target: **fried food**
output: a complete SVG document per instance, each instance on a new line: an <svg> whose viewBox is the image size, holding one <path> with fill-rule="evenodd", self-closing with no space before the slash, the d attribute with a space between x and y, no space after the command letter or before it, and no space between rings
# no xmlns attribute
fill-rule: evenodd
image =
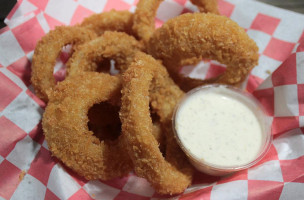
<svg viewBox="0 0 304 200"><path fill-rule="evenodd" d="M64 81L59 83L54 89L49 98L50 100L43 116L42 124L45 137L52 154L61 160L65 164L80 175L89 180L94 179L98 179L107 180L126 175L133 169L132 163L127 153L124 149L124 145L121 136L117 139L113 141L109 140L100 141L97 137L93 136L93 132L89 130L87 125L88 121L88 110L95 104L107 101L120 95L121 83L121 79L117 76L112 76L95 72L81 73Z"/></svg>
<svg viewBox="0 0 304 200"><path fill-rule="evenodd" d="M155 30L155 18L157 11L158 8L160 4L163 0L140 0L137 5L133 18L133 26L132 28L135 35L142 41L143 41L145 45L148 42ZM215 14L219 14L217 2L216 0L191 0L192 3L197 6L201 13L202 12L210 12Z"/></svg>
<svg viewBox="0 0 304 200"><path fill-rule="evenodd" d="M57 84L53 75L54 67L56 60L60 53L63 47L68 44L72 44L75 50L79 45L96 37L95 33L85 28L79 27L60 26L51 31L40 40L37 44L34 53L32 64L32 74L31 81L35 90L37 96L41 99L46 102L48 101L47 90L54 87Z"/></svg>
<svg viewBox="0 0 304 200"><path fill-rule="evenodd" d="M152 117L153 128L152 126L152 134L158 143L160 151L161 152L163 153L161 154L165 154L166 148L166 140L165 135L162 129L161 123L160 123L158 119L158 121L154 121Z"/></svg>
<svg viewBox="0 0 304 200"><path fill-rule="evenodd" d="M88 114L89 121L88 124L89 129L93 132L95 136L101 140L114 140L120 136L121 132L121 124L119 116L120 105L113 105L117 102L103 102L94 105L89 109ZM152 133L159 145L161 152L165 152L166 145L164 132L163 133L159 119L155 116L153 120L152 118L153 124L153 128Z"/></svg>
<svg viewBox="0 0 304 200"><path fill-rule="evenodd" d="M178 146L171 130L166 133L167 146L166 152L166 160L162 155L159 149L156 141L152 134L152 120L150 116L149 103L149 96L151 99L151 106L155 109L160 118L161 123L170 121L176 101L183 96L183 92L177 87L169 77L164 67L150 56L138 51L134 60L123 75L122 104L120 113L120 117L122 122L122 134L128 151L134 165L134 169L137 175L147 179L159 194L177 194L183 192L191 183L193 170L187 159ZM160 106L158 101L162 101ZM170 149L168 155L167 150Z"/></svg>
<svg viewBox="0 0 304 200"><path fill-rule="evenodd" d="M137 37L145 43L147 43L155 30L155 18L157 10L160 4L163 0L140 0L137 5L137 7L134 14L133 21L133 25L132 27L133 31L137 36Z"/></svg>
<svg viewBox="0 0 304 200"><path fill-rule="evenodd" d="M132 29L133 21L133 14L128 11L119 11L111 10L111 11L98 14L94 14L84 19L80 26L93 30L96 34L100 36L101 35L106 31L114 31L125 32L128 34L133 35Z"/></svg>
<svg viewBox="0 0 304 200"><path fill-rule="evenodd" d="M172 77L180 87L186 91L201 85L211 83L219 83L233 85L238 85L244 81L252 68L258 64L258 48L256 44L237 23L224 16L221 16L209 13L187 13L167 21L163 26L155 31L148 44L148 52L156 58L161 59ZM226 71L217 77L205 80L194 79L183 77L179 72L179 67L185 64L189 64L190 60L201 60L206 59L216 60L223 64L227 65Z"/></svg>
<svg viewBox="0 0 304 200"><path fill-rule="evenodd" d="M160 122L162 126L162 130L166 136L166 160L184 174L188 176L189 180L192 180L193 169L187 159L186 155L182 151L178 145L174 136L172 124L172 116L175 108L177 104L184 95L184 93L174 82L169 75L166 69L160 62L155 60L152 56L139 52L138 51L135 58L138 63L140 63L136 65L148 68L150 68L154 75L149 91L151 108L156 112L160 119Z"/></svg>
<svg viewBox="0 0 304 200"><path fill-rule="evenodd" d="M106 31L118 31L125 32L132 35L133 14L128 11L117 11L113 10L111 11L99 14L95 14L87 18L82 22L80 26L66 26L56 27L56 29L51 31L40 40L36 46L33 58L32 69L32 78L31 80L34 87L36 93L39 98L46 102L49 101L46 92L48 89L53 88L56 84L55 78L53 76L53 72L56 59L59 55L63 47L68 44L73 44L74 46L73 50L77 49L77 47L81 44L91 40L97 37L97 35L102 35Z"/></svg>
<svg viewBox="0 0 304 200"><path fill-rule="evenodd" d="M116 65L122 72L126 70L129 64L133 59L134 53L142 49L142 45L133 37L122 32L106 31L103 35L99 37L80 46L78 50L74 53L67 63L67 72L68 76L72 76L80 72L87 71L96 71L98 67L98 63L104 59L108 59L110 58L116 61Z"/></svg>
<svg viewBox="0 0 304 200"><path fill-rule="evenodd" d="M190 0L193 4L197 6L200 12L204 13L208 13L211 12L209 13L219 14L217 0Z"/></svg>
<svg viewBox="0 0 304 200"><path fill-rule="evenodd" d="M257 64L258 54L256 45L236 23L227 18L218 15L217 4L216 0L190 0L198 7L201 12L211 12L207 14L185 14L170 20L161 27L155 31L154 19L158 8L162 0L140 0L134 15L128 11L112 11L93 15L87 18L80 24L73 27L59 27L45 36L38 43L34 52L32 80L35 89L38 96L48 103L42 121L43 130L51 152L66 165L80 175L89 180L96 179L108 180L127 175L132 169L139 176L147 179L159 194L180 194L191 184L194 170L175 139L172 124L172 116L176 105L185 94L180 88L188 90L206 83L221 83L233 85L238 85L245 79L251 69ZM228 66L225 73L217 77L206 80L200 80L183 77L179 74L179 67L183 65L194 64L204 59L216 60ZM66 79L56 85L53 75L53 69L57 58L63 47L68 44L73 44L72 55L66 64L67 68L67 74ZM117 76L106 74L113 65L112 60L119 71ZM141 51L148 52L151 56Z"/></svg>

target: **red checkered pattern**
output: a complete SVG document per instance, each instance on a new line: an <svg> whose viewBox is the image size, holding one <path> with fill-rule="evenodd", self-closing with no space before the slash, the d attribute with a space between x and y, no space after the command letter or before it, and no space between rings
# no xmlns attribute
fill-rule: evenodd
<svg viewBox="0 0 304 200"><path fill-rule="evenodd" d="M31 60L36 43L43 35L56 26L64 24L69 25L77 24L85 17L93 13L97 13L113 9L134 11L138 0L27 0L19 0L5 20L8 26L0 30L0 163L0 199L69 199L73 200L110 199L116 200L129 199L135 199L168 198L156 194L147 181L137 177L132 173L123 178L119 178L109 181L87 181L64 166L56 158L52 157L44 138L41 125L41 118L45 104L34 95L32 86L30 84ZM259 47L260 58L259 65L254 69L246 82L246 89L256 97L264 106L268 113L272 118L272 132L275 138L267 156L254 167L227 177L213 177L197 172L194 177L193 183L185 193L175 198L184 200L195 199L304 199L304 127L304 23L304 17L298 14L285 11L253 1L218 0L219 9L222 14L233 19L246 30L249 36L254 39ZM196 7L186 0L166 0L161 4L157 13L156 26L159 27L164 21L183 13L197 11ZM197 78L210 78L225 72L225 66L213 61L205 61L196 66L185 66L181 72ZM55 75L60 81L64 75L64 63L68 60L67 53L63 53L60 57L55 70Z"/></svg>
<svg viewBox="0 0 304 200"><path fill-rule="evenodd" d="M251 26L251 29L253 29L261 31L269 34L272 35L276 29L276 28L279 24L280 23L280 19L266 15L259 13L256 17Z"/></svg>
<svg viewBox="0 0 304 200"><path fill-rule="evenodd" d="M22 89L15 84L12 80L7 77L0 71L0 93L2 94L1 96L0 107L0 111L3 111L7 105L15 99L19 94L22 90ZM11 89L10 90L9 93L7 88Z"/></svg>
<svg viewBox="0 0 304 200"><path fill-rule="evenodd" d="M9 70L17 76L23 81L26 86L28 86L30 85L31 69L31 63L28 58L24 56L25 57L23 57L6 68Z"/></svg>
<svg viewBox="0 0 304 200"><path fill-rule="evenodd" d="M4 116L3 115L0 119L0 122L2 130L0 134L1 139L0 144L0 155L5 158L14 148L17 142L22 139L27 135L26 132L21 129L8 119Z"/></svg>
<svg viewBox="0 0 304 200"><path fill-rule="evenodd" d="M38 18L32 18L26 22L12 29L12 31L16 38L18 42L26 54L27 53L28 53L34 49L36 45L36 42L45 34L42 28L37 19Z"/></svg>
<svg viewBox="0 0 304 200"><path fill-rule="evenodd" d="M6 160L5 160L1 162L0 167L0 184L1 188L0 192L0 196L4 198L8 199L12 196L20 182L19 177L22 171L17 167L10 162Z"/></svg>
<svg viewBox="0 0 304 200"><path fill-rule="evenodd" d="M280 40L281 39L272 38L268 44L263 54L267 56L275 59L279 61L284 61L292 51L295 45L295 43L292 43Z"/></svg>
<svg viewBox="0 0 304 200"><path fill-rule="evenodd" d="M94 12L84 7L80 6L76 8L76 10L71 21L71 25L74 25L78 23L82 23L81 22L84 17L87 17L94 13Z"/></svg>
<svg viewBox="0 0 304 200"><path fill-rule="evenodd" d="M218 4L219 10L221 14L226 16L229 17L230 17L235 8L235 5L232 3L230 3L226 1L218 1Z"/></svg>
<svg viewBox="0 0 304 200"><path fill-rule="evenodd" d="M51 30L52 29L53 29L57 26L63 25L63 23L46 14L45 12L44 15L44 16Z"/></svg>
<svg viewBox="0 0 304 200"><path fill-rule="evenodd" d="M248 187L249 191L248 196L248 200L253 200L272 199L280 199L281 194L285 183L273 181L265 181L255 180L251 180L249 181L248 182Z"/></svg>

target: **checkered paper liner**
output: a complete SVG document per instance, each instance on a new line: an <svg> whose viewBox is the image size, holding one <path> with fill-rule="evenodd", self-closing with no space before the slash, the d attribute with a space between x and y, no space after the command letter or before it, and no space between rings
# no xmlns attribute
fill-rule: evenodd
<svg viewBox="0 0 304 200"><path fill-rule="evenodd" d="M35 46L37 41L50 30L59 25L74 25L93 13L99 13L113 9L134 11L138 0L19 0L5 20L7 27L0 29L0 199L98 199L151 199L166 198L156 194L145 179L139 178L132 173L126 177L109 181L88 181L80 177L51 156L42 132L41 119L45 104L36 97L30 82L31 60ZM250 37L254 39L259 47L260 58L259 64L252 72L245 84L246 89L254 95L262 103L273 118L272 129L275 138L268 154L259 164L247 170L239 172L227 177L213 177L196 172L192 185L182 194L173 198L180 199L294 199L304 199L304 57L304 16L253 1L235 0L219 0L219 7L221 14L228 16L245 29ZM160 26L164 21L186 12L197 12L196 7L186 0L165 0L161 5L157 14L156 25ZM218 63L212 62L207 63L203 62L196 66L187 66L183 68L183 72L193 77L209 78L223 72L224 67ZM55 76L63 76L60 67L63 62L58 62L55 71Z"/></svg>

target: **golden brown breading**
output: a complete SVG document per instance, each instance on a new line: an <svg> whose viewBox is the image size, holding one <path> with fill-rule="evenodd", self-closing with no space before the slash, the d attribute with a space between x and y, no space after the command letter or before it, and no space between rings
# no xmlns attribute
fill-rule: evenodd
<svg viewBox="0 0 304 200"><path fill-rule="evenodd" d="M124 147L121 137L113 141L110 140L100 141L97 137L93 136L93 132L89 130L87 125L88 121L88 110L95 104L107 101L120 95L121 85L121 78L95 72L87 72L79 74L59 83L51 94L50 99L43 116L42 124L45 137L51 152L66 165L79 174L87 179L98 179L107 180L126 175L133 169L132 163Z"/></svg>
<svg viewBox="0 0 304 200"><path fill-rule="evenodd" d="M123 75L122 104L120 113L120 117L122 122L122 134L130 156L133 162L135 171L138 176L146 178L156 190L159 194L177 194L183 192L191 183L193 170L185 155L178 146L174 138L172 130L166 133L166 142L171 144L167 145L166 155L169 147L169 153L165 159L158 148L157 142L152 134L152 122L149 109L149 99L151 99L151 106L160 117L161 124L162 123L171 121L171 117L173 112L174 107L178 99L182 97L183 93L173 82L169 77L164 67L157 61L150 56L141 52L137 52L135 59ZM162 105L157 104L160 100ZM173 161L172 163L167 161Z"/></svg>
<svg viewBox="0 0 304 200"><path fill-rule="evenodd" d="M137 36L137 37L145 43L147 43L149 40L155 29L155 18L157 10L160 4L163 0L140 0L137 5L136 12L135 10L133 21L133 28L132 26L133 31Z"/></svg>
<svg viewBox="0 0 304 200"><path fill-rule="evenodd" d="M209 83L219 83L233 85L237 85L244 81L252 68L258 64L258 48L256 44L237 23L226 17L208 13L187 13L167 21L163 26L155 31L148 44L148 52L156 58L161 59L168 70L173 79L178 83L180 87L186 91L198 86ZM178 68L192 60L196 61L201 58L215 60L227 65L226 71L216 78L205 80L194 79L182 77L179 73Z"/></svg>
<svg viewBox="0 0 304 200"><path fill-rule="evenodd" d="M137 7L133 17L133 26L132 28L135 35L146 44L148 42L152 35L155 30L155 18L157 11L158 8L160 4L163 0L140 0L137 5ZM215 0L191 0L192 3L197 6L201 13L202 12L210 12L215 14L219 14L218 10L217 1Z"/></svg>
<svg viewBox="0 0 304 200"><path fill-rule="evenodd" d="M79 25L92 30L97 33L96 34L100 36L101 35L106 31L114 31L125 32L131 35L132 35L133 15L133 14L128 11L122 11L110 10L112 11L95 14L94 14L84 19L85 20Z"/></svg>
<svg viewBox="0 0 304 200"><path fill-rule="evenodd" d="M133 59L134 53L142 49L142 45L133 37L122 32L106 31L103 35L82 45L78 48L69 60L67 64L67 72L68 76L72 76L80 72L85 71L97 71L98 63L105 59L115 59L117 66L121 71L125 71L129 64Z"/></svg>
<svg viewBox="0 0 304 200"><path fill-rule="evenodd" d="M37 96L47 103L48 97L46 93L47 90L54 87L56 82L53 73L56 60L60 53L63 47L68 44L72 44L75 46L72 48L76 49L78 45L90 40L96 37L96 34L92 31L85 28L79 27L60 26L51 31L40 40L37 44L34 52L32 64L32 74L31 81L35 90Z"/></svg>
<svg viewBox="0 0 304 200"><path fill-rule="evenodd" d="M217 0L190 0L193 4L197 6L200 12L205 13L211 12L209 13L219 14Z"/></svg>

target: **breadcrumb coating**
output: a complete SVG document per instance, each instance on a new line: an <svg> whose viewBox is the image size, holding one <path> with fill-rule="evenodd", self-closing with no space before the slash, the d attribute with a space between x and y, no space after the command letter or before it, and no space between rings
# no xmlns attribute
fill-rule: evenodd
<svg viewBox="0 0 304 200"><path fill-rule="evenodd" d="M252 68L258 64L258 48L256 44L237 23L226 17L208 13L188 13L179 16L167 21L163 26L155 31L149 42L147 51L157 59L161 59L172 77L179 85L183 89L187 91L198 86L209 83L219 83L233 85L237 85L244 81ZM212 79L202 80L182 77L179 73L179 67L186 64L191 64L192 60L196 62L198 60L207 59L216 60L223 64L227 65L226 71L219 76Z"/></svg>
<svg viewBox="0 0 304 200"><path fill-rule="evenodd" d="M32 64L32 72L31 81L35 90L37 96L41 99L46 102L48 101L47 90L54 87L56 83L53 73L56 60L64 46L70 44L74 45L73 48L76 49L79 45L96 37L95 33L88 29L80 27L59 26L57 27L42 38L36 45L33 57Z"/></svg>
<svg viewBox="0 0 304 200"><path fill-rule="evenodd" d="M133 28L132 26L133 31L137 36L137 37L141 40L146 44L155 30L155 18L157 10L160 4L163 0L140 0L137 5L137 7L134 14L133 23Z"/></svg>
<svg viewBox="0 0 304 200"><path fill-rule="evenodd" d="M95 14L94 14L84 19L80 26L93 30L98 36L102 35L105 31L114 31L125 32L131 35L133 35L132 29L133 21L133 14L128 11L122 11L110 10L112 11Z"/></svg>
<svg viewBox="0 0 304 200"><path fill-rule="evenodd" d="M218 7L218 5L217 0L190 0L193 4L197 6L200 12L204 13L208 13L211 12L209 13L219 14Z"/></svg>
<svg viewBox="0 0 304 200"><path fill-rule="evenodd" d="M110 31L106 31L103 35L80 46L74 53L67 63L67 75L72 76L80 72L85 71L96 71L100 62L104 59L112 59L116 61L116 65L121 71L125 71L128 66L133 59L135 52L136 52L142 49L142 44L133 37L122 32Z"/></svg>
<svg viewBox="0 0 304 200"><path fill-rule="evenodd" d="M42 125L46 140L52 154L62 161L67 166L88 180L95 179L109 180L118 177L126 176L133 168L132 163L128 154L124 149L124 144L121 137L113 141L109 140L101 141L93 135L93 132L88 130L88 110L95 104L108 101L113 98L120 96L121 84L121 78L95 72L88 72L79 74L59 83L54 89L50 96L50 100L43 116Z"/></svg>
<svg viewBox="0 0 304 200"><path fill-rule="evenodd" d="M156 113L160 116L161 123L170 121L174 106L183 93L173 82L169 77L164 67L158 62L150 56L140 52L135 55L135 60L123 75L122 104L120 113L120 117L122 122L122 134L128 151L134 165L134 169L137 175L147 179L159 194L177 194L182 192L191 184L193 169L186 157L177 144L172 132L166 132L166 142L171 144L166 146L166 160L162 155L159 149L156 141L152 134L152 122L149 109L149 100L151 99L151 103L152 109L156 109ZM162 101L160 106L156 105L157 101Z"/></svg>

